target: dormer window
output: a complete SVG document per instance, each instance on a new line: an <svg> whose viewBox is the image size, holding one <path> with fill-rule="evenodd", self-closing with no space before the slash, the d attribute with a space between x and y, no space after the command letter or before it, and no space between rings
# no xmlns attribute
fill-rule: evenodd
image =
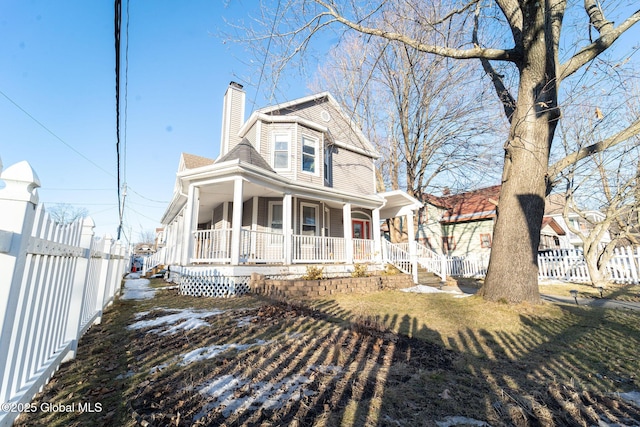
<svg viewBox="0 0 640 427"><path fill-rule="evenodd" d="M291 138L289 133L273 133L273 169L289 169L289 158L290 142Z"/></svg>
<svg viewBox="0 0 640 427"><path fill-rule="evenodd" d="M316 174L317 172L316 159L317 161L317 140L307 136L302 135L302 170L309 173Z"/></svg>

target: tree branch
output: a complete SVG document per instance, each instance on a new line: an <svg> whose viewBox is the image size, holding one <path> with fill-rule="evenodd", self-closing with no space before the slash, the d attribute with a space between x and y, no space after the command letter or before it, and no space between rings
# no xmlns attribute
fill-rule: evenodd
<svg viewBox="0 0 640 427"><path fill-rule="evenodd" d="M423 43L418 40L396 32L375 28L368 27L350 20L341 15L338 11L326 2L322 0L315 0L315 2L326 9L325 15L329 15L333 20L338 22L349 28L362 33L384 38L389 40L398 41L419 51L457 59L471 59L482 58L494 60L501 60L514 62L520 59L521 55L519 51L515 49L488 49L477 47L466 49L458 49L439 46Z"/></svg>
<svg viewBox="0 0 640 427"><path fill-rule="evenodd" d="M511 122L511 117L515 111L516 101L504 84L503 80L503 76L496 72L489 60L480 57L481 64L486 74L491 80L498 97L502 105L508 120ZM479 46L478 34L479 22L479 14L480 8L477 6L474 16L474 28L472 34L472 40L475 46ZM506 8L508 5L513 6L510 2L504 2Z"/></svg>
<svg viewBox="0 0 640 427"><path fill-rule="evenodd" d="M555 185L561 172L573 164L596 153L601 152L622 142L636 135L640 135L640 119L638 119L628 127L609 138L588 146L568 155L562 159L556 162L548 168L547 179L551 187Z"/></svg>
<svg viewBox="0 0 640 427"><path fill-rule="evenodd" d="M558 80L561 81L574 73L584 65L595 58L601 53L611 46L624 32L630 28L640 20L640 10L638 10L617 27L609 29L607 24L598 23L603 32L606 28L608 30L592 43L582 49L571 58L561 65ZM593 25L593 19L590 14L590 18ZM590 1L586 0L585 4Z"/></svg>

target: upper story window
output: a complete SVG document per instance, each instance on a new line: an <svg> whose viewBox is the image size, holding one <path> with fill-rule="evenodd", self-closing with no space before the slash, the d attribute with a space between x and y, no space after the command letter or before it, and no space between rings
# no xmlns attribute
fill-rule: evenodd
<svg viewBox="0 0 640 427"><path fill-rule="evenodd" d="M291 138L289 133L282 132L280 133L273 133L273 165L274 169L290 169L289 162L290 157L289 153L290 149Z"/></svg>
<svg viewBox="0 0 640 427"><path fill-rule="evenodd" d="M316 159L317 161L317 140L307 136L302 135L302 171L316 174L317 172Z"/></svg>
<svg viewBox="0 0 640 427"><path fill-rule="evenodd" d="M327 146L324 151L324 177L325 185L332 186L332 151L333 151L331 146Z"/></svg>

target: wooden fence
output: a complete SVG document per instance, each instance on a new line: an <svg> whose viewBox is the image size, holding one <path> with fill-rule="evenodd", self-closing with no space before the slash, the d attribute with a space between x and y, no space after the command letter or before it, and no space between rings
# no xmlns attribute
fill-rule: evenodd
<svg viewBox="0 0 640 427"><path fill-rule="evenodd" d="M21 162L3 170L0 160L0 404L0 426L10 426L20 411L47 382L61 363L75 357L78 340L92 324L100 322L103 310L119 294L121 280L127 265L124 246L108 237L96 239L93 232L94 224L89 217L64 226L54 222L38 202L37 188L41 185L38 178L28 162Z"/></svg>

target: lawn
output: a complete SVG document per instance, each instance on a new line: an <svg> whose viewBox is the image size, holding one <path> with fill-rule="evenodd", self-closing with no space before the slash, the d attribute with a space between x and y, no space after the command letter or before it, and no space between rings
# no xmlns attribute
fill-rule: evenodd
<svg viewBox="0 0 640 427"><path fill-rule="evenodd" d="M367 426L538 425L597 425L603 423L640 426L640 408L621 397L638 390L636 375L640 370L640 312L548 304L511 306L486 302L477 297L456 298L448 294L414 294L396 291L343 295L296 304L276 302L253 296L229 299L192 298L178 295L175 289L159 289L152 300L118 300L105 314L102 324L92 327L80 343L77 359L64 365L34 402L67 405L80 402L100 403L101 411L38 412L21 416L16 426L148 426L229 425Z"/></svg>

